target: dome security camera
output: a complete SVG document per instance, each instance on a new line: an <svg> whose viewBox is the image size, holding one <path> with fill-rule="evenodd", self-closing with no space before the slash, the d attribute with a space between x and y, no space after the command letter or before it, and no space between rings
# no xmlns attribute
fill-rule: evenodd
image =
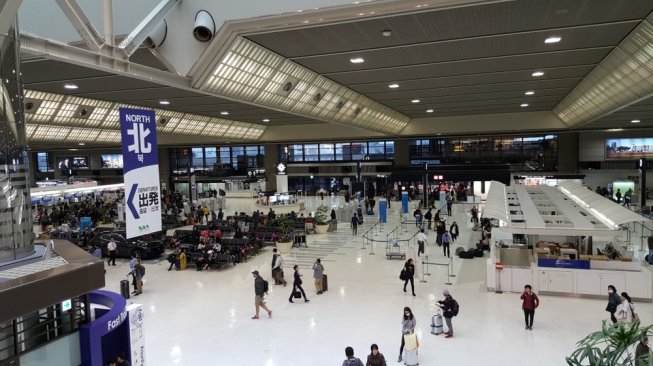
<svg viewBox="0 0 653 366"><path fill-rule="evenodd" d="M159 120L159 124L162 126L166 126L164 125L168 122L167 118L161 118Z"/></svg>
<svg viewBox="0 0 653 366"><path fill-rule="evenodd" d="M207 42L211 40L216 32L216 28L214 20L210 13L205 10L201 10L196 13L195 22L193 30L193 34L196 39L201 42Z"/></svg>

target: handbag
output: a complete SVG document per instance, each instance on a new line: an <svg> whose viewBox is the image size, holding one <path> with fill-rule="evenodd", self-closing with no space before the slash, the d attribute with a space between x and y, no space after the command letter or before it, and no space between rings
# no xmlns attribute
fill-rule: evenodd
<svg viewBox="0 0 653 366"><path fill-rule="evenodd" d="M302 297L302 295L300 291L294 291L293 293L293 297L298 299Z"/></svg>
<svg viewBox="0 0 653 366"><path fill-rule="evenodd" d="M401 270L399 278L401 279L399 280L405 281L406 279L406 272L405 268Z"/></svg>
<svg viewBox="0 0 653 366"><path fill-rule="evenodd" d="M629 306L631 310L632 314L632 322L635 323L640 323L640 318L638 314L633 311L632 304L629 303Z"/></svg>

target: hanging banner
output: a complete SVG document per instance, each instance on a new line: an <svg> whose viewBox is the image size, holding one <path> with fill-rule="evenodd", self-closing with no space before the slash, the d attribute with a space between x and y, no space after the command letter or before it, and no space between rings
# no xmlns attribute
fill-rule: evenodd
<svg viewBox="0 0 653 366"><path fill-rule="evenodd" d="M155 232L161 231L162 223L161 215L159 171L155 112L150 110L119 108L124 169L125 203L127 238L133 237Z"/></svg>

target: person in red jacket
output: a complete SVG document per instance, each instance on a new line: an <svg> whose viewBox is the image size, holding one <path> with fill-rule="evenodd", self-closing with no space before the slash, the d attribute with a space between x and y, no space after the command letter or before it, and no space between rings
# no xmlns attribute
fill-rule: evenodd
<svg viewBox="0 0 653 366"><path fill-rule="evenodd" d="M525 318L526 330L532 330L533 321L535 310L539 305L539 299L537 295L533 292L530 285L525 285L524 290L521 296L522 304L522 308L524 312Z"/></svg>

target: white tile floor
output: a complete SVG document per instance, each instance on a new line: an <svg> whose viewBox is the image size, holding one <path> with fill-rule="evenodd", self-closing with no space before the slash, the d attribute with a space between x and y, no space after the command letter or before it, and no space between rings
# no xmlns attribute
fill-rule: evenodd
<svg viewBox="0 0 653 366"><path fill-rule="evenodd" d="M356 237L351 237L348 225L341 224L337 233L309 236L308 248L296 249L286 257L286 277L292 273L292 264L298 263L304 276L304 287L311 302L288 303L291 287L272 286L267 302L273 312L273 318L250 319L254 312L254 296L252 270L258 269L265 278L270 279L271 248L267 248L258 256L245 263L220 271L198 272L194 270L168 272L164 256L158 261L146 261L147 271L143 295L129 300L144 304L146 314L147 363L156 366L179 365L338 365L343 362L345 346L353 346L357 356L364 361L372 343L377 343L391 366L397 364L403 306L411 306L416 316L420 343L419 356L421 365L515 365L527 362L538 365L562 365L578 340L600 327L601 320L606 319L605 300L595 300L542 296L532 332L524 330L521 303L516 293L495 294L484 291L485 261L480 259L466 260L454 259L456 276L450 291L460 304L460 315L454 319L455 337L448 339L430 334L430 320L435 311L434 301L441 297L445 271L431 267L427 283L416 282L416 298L402 291L402 282L397 278L404 261L385 259L383 246L375 247L375 256L362 249L362 233L373 224L368 218ZM329 278L329 291L319 296L315 294L309 266L317 256L321 257ZM117 267L107 268L106 289L119 292L119 283L130 269L124 259ZM644 323L651 323L653 309L652 304L635 304ZM399 203L392 206L388 228L394 228L398 221ZM233 199L227 211L247 209L248 203ZM470 243L471 232L462 225L460 243ZM442 252L430 247L432 261L443 261ZM309 197L308 208L320 203ZM459 224L467 221L462 213L457 219Z"/></svg>

